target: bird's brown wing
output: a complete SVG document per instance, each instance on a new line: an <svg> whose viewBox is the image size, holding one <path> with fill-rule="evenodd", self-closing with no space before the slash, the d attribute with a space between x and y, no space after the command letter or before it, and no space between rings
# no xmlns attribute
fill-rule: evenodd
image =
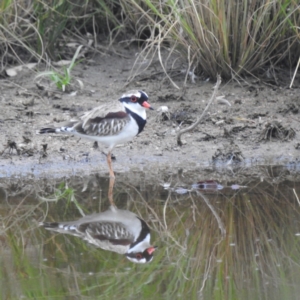
<svg viewBox="0 0 300 300"><path fill-rule="evenodd" d="M94 136L112 136L117 134L127 125L130 120L130 116L126 112L122 104L118 103L113 106L106 104L97 107L81 116L78 121L73 122L72 126L77 132L82 134Z"/></svg>
<svg viewBox="0 0 300 300"><path fill-rule="evenodd" d="M125 109L121 102L117 101L113 101L115 102L111 102L105 103L91 110L86 112L82 115L80 116L80 120L84 123L86 123L89 119L102 118L106 118L108 113L122 113L120 112L126 113Z"/></svg>

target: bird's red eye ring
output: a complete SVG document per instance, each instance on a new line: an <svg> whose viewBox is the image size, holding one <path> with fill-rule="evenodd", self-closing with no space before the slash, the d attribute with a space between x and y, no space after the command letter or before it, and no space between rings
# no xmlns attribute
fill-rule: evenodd
<svg viewBox="0 0 300 300"><path fill-rule="evenodd" d="M131 102L137 102L137 97L133 95L131 97Z"/></svg>
<svg viewBox="0 0 300 300"><path fill-rule="evenodd" d="M137 259L142 259L142 257L143 257L141 253L137 253L136 256Z"/></svg>

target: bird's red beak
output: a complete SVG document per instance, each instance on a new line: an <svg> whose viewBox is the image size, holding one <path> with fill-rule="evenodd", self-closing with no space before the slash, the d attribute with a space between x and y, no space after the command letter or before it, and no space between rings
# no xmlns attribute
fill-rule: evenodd
<svg viewBox="0 0 300 300"><path fill-rule="evenodd" d="M153 110L153 109L150 104L146 101L145 100L142 104L143 107Z"/></svg>
<svg viewBox="0 0 300 300"><path fill-rule="evenodd" d="M147 249L148 254L150 255L158 248L156 247L151 247Z"/></svg>

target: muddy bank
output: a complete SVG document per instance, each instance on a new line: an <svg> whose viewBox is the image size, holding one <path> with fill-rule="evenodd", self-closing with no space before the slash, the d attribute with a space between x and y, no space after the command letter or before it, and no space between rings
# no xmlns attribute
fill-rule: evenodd
<svg viewBox="0 0 300 300"><path fill-rule="evenodd" d="M202 112L212 93L213 82L197 79L196 83L188 83L184 90L176 90L157 69L155 64L128 86L127 81L134 63L136 48L126 51L126 58L114 55L99 56L94 58L94 64L80 63L73 71L74 78L80 78L84 85L82 90L75 86L69 93L60 93L46 80L38 83L44 85L43 90L36 85L35 74L26 70L14 77L8 78L0 82L1 99L0 103L1 111L0 124L1 128L0 145L0 177L24 175L57 177L78 174L88 174L96 172L104 175L108 173L105 157L101 152L107 150L101 146L95 150L91 142L64 135L36 135L36 130L43 127L57 124L107 101L116 101L124 91L134 88L145 90L148 94L151 105L158 109L162 106L168 106L168 113L164 114L159 111L149 111L147 123L144 131L130 143L115 148L113 152L117 159L113 163L116 173L126 173L130 171L165 172L176 172L179 168L187 172L215 166L226 166L238 163L243 167L259 165L295 165L298 169L300 152L300 103L299 90L273 86L249 79L239 84L232 82L222 84L218 94L224 98L213 103L201 124L193 131L183 136L184 145L180 147L176 144L176 134L178 130L190 125ZM183 85L184 74L175 78L178 85Z"/></svg>

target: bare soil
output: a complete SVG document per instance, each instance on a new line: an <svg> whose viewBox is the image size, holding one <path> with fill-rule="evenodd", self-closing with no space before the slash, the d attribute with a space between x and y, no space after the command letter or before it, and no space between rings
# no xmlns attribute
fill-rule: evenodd
<svg viewBox="0 0 300 300"><path fill-rule="evenodd" d="M136 58L137 49L132 48L115 53L95 56L92 60L81 62L72 72L74 79L80 79L85 86L81 90L76 83L68 93L60 92L46 80L37 85L36 74L28 69L13 77L0 80L0 125L1 129L0 142L0 177L28 175L59 177L74 174L90 174L94 172L109 174L105 156L100 152L107 150L101 146L96 150L90 141L81 140L75 137L60 135L37 135L35 130L65 121L104 102L117 100L126 90L139 89L146 91L149 96L149 102L157 111L148 111L146 129L131 142L114 149L115 160L113 164L116 173L141 170L151 170L154 175L163 170L170 171L180 168L186 171L197 170L209 166L228 166L236 163L243 166L299 164L300 148L300 100L299 87L291 89L251 78L235 82L222 83L218 95L225 97L213 103L203 121L192 131L183 136L184 146L177 146L176 135L179 129L189 126L200 116L210 98L213 91L214 82L197 77L195 84L188 80L185 88L179 90L174 87L155 63L128 85L127 82ZM180 72L173 79L178 86L183 87L185 74ZM168 113L161 113L160 106L168 106ZM38 70L46 68L41 65Z"/></svg>

